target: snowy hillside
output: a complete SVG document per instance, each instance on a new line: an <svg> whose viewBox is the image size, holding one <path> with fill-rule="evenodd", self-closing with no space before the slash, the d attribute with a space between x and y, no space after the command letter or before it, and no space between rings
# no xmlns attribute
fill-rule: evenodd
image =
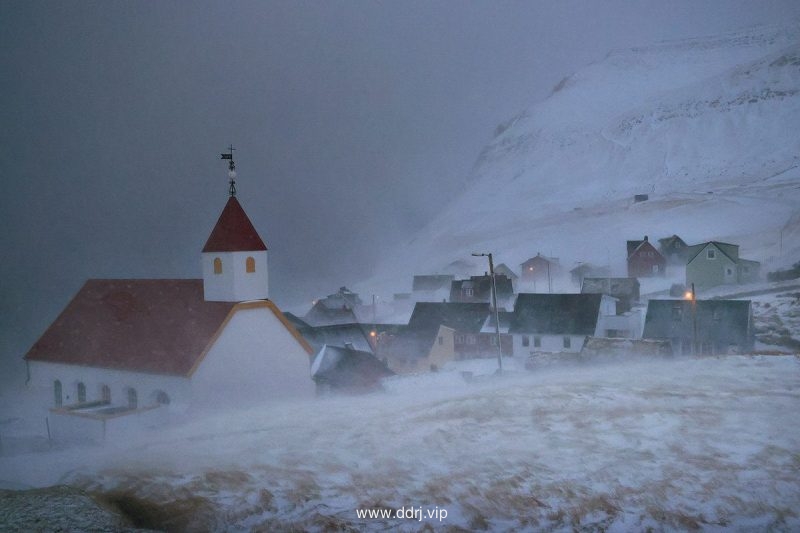
<svg viewBox="0 0 800 533"><path fill-rule="evenodd" d="M741 244L741 256L766 262L767 268L790 263L800 255L800 74L800 20L783 26L761 27L726 35L675 42L616 52L561 81L550 96L498 128L498 134L479 156L467 188L446 205L438 218L386 262L371 285L389 284L402 291L411 274L441 272L451 261L468 258L472 251L493 251L497 259L514 267L539 252L561 258L561 264L570 267L578 260L611 265L617 274L624 274L625 239L661 238L677 233L689 243L715 239ZM633 205L633 194L649 194L650 201Z"/></svg>

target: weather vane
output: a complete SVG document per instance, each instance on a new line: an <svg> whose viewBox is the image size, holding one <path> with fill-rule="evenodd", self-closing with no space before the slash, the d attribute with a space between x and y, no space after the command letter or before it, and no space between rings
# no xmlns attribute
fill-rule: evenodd
<svg viewBox="0 0 800 533"><path fill-rule="evenodd" d="M229 153L221 153L221 159L225 160L229 160L229 183L230 185L229 190L230 196L234 197L236 195L235 178L236 178L235 163L233 159L233 154L234 148L231 143L229 147Z"/></svg>

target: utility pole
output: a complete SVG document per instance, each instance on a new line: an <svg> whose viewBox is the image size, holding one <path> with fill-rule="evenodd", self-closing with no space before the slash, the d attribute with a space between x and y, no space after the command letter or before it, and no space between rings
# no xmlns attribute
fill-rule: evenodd
<svg viewBox="0 0 800 533"><path fill-rule="evenodd" d="M472 256L484 256L488 257L491 280L491 285L492 305L494 309L495 319L496 341L498 353L497 355L498 367L497 373L502 374L502 352L500 331L499 324L499 312L497 304L497 295L495 275L493 265L493 258L492 253L472 253Z"/></svg>
<svg viewBox="0 0 800 533"><path fill-rule="evenodd" d="M692 355L697 355L697 295L694 291L694 283L692 283Z"/></svg>

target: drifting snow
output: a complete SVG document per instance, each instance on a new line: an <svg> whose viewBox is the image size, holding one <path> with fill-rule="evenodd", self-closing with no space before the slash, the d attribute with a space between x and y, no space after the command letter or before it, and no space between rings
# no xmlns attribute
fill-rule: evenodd
<svg viewBox="0 0 800 533"><path fill-rule="evenodd" d="M267 406L239 412L209 413L166 431L145 435L137 442L0 459L0 477L35 486L64 482L99 494L124 509L139 527L236 530L301 528L322 530L331 528L419 530L423 525L500 530L527 528L641 530L650 526L685 529L697 527L746 529L799 528L800 482L800 360L794 356L727 357L552 368L535 373L507 372L503 377L491 377L492 361L477 361L436 374L391 378L383 394ZM447 510L446 520L358 519L356 509L435 508ZM466 382L460 373L466 369L486 376Z"/></svg>
<svg viewBox="0 0 800 533"><path fill-rule="evenodd" d="M652 240L677 234L690 244L714 240L741 244L740 256L766 263L764 269L790 265L800 251L800 145L796 134L800 125L800 22L792 21L783 26L758 27L726 35L672 42L615 52L564 80L551 95L511 120L479 156L466 189L442 209L442 213L405 246L385 259L375 278L358 288L364 292L379 292L387 286L406 291L412 274L442 272L451 261L467 258L474 251L493 251L496 261L515 266L540 252L559 258L568 271L578 261L611 266L615 275L625 274L625 241L649 235ZM634 194L649 194L649 201L633 204Z"/></svg>

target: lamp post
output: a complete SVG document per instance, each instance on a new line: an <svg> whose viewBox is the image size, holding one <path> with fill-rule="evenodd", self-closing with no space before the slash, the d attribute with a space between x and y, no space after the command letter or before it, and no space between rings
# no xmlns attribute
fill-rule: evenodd
<svg viewBox="0 0 800 533"><path fill-rule="evenodd" d="M693 282L691 285L691 291L686 292L686 297L691 300L692 316L693 326L692 349L692 355L695 356L697 351L697 328L696 305L696 297L695 286Z"/></svg>
<svg viewBox="0 0 800 533"><path fill-rule="evenodd" d="M495 317L495 321L496 339L498 352L497 356L498 366L498 374L502 373L502 352L499 322L499 312L497 304L497 294L495 276L493 265L493 258L492 253L471 253L472 256L480 257L483 256L488 257L490 271L491 281L492 304L494 309Z"/></svg>

